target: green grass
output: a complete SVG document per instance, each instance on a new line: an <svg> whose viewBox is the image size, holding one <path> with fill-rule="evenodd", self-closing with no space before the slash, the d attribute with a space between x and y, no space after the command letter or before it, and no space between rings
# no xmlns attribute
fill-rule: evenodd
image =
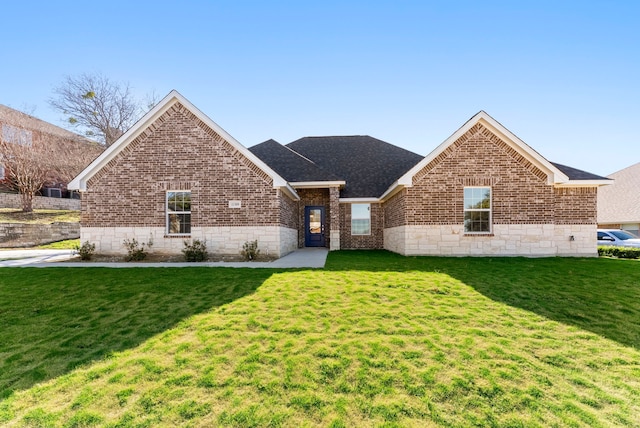
<svg viewBox="0 0 640 428"><path fill-rule="evenodd" d="M16 223L39 224L50 224L56 222L60 222L75 223L80 221L80 212L73 210L35 210L30 213L25 213L19 210L8 208L0 208L0 223Z"/></svg>
<svg viewBox="0 0 640 428"><path fill-rule="evenodd" d="M78 246L80 246L80 238L74 239L59 241L51 243L38 246L37 249L74 249Z"/></svg>
<svg viewBox="0 0 640 428"><path fill-rule="evenodd" d="M0 278L0 425L31 426L334 426L441 426L580 427L638 426L640 411L640 262L605 259L438 258L407 258L383 252L331 252L326 269L291 271L215 268L157 268L124 269L86 268L3 268Z"/></svg>

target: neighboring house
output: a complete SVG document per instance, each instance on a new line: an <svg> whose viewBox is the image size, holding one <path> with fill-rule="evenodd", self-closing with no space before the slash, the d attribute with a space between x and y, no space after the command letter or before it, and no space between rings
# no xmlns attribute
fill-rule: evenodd
<svg viewBox="0 0 640 428"><path fill-rule="evenodd" d="M607 186L599 190L598 195L598 227L604 229L622 229L630 232L638 236L640 231L640 162L607 176L615 181L611 186Z"/></svg>
<svg viewBox="0 0 640 428"><path fill-rule="evenodd" d="M205 239L210 253L237 255L245 242L257 239L261 254L279 257L300 247L321 246L331 249L383 248L405 255L459 255L596 256L596 208L597 188L610 182L605 178L548 161L483 111L474 116L429 155L424 157L368 136L326 137L306 137L283 146L271 139L248 150L177 92L173 91L71 182L69 186L82 192L82 241L94 242L99 253L124 253L123 240L134 238L141 242L153 241L153 251L179 254L186 239Z"/></svg>
<svg viewBox="0 0 640 428"><path fill-rule="evenodd" d="M57 160L62 157L80 152L89 153L87 161L79 168L75 169L74 174L102 151L101 147L95 143L79 135L22 112L0 104L0 139L9 143L30 147L42 146L50 155L49 160ZM66 191L66 185L69 178L62 177L52 172L47 178L41 193L46 196L62 196ZM15 190L9 180L9 172L0 162L0 186L7 190Z"/></svg>

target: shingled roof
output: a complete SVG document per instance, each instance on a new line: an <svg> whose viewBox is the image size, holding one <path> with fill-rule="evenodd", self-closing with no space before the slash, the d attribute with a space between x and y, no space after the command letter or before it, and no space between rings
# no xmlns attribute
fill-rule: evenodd
<svg viewBox="0 0 640 428"><path fill-rule="evenodd" d="M615 180L614 184L607 186L598 189L598 201L597 205L598 215L598 223L602 224L613 223L640 223L640 163L638 163L607 176Z"/></svg>
<svg viewBox="0 0 640 428"><path fill-rule="evenodd" d="M355 198L380 197L389 187L395 181L424 157L370 136L330 136L326 137L304 137L285 146L308 159L324 170L328 171L346 181L346 185L341 191L341 198Z"/></svg>
<svg viewBox="0 0 640 428"><path fill-rule="evenodd" d="M249 148L250 151L268 165L281 176L290 183L299 182L334 181L342 181L343 179L336 175L319 167L315 163L296 152L272 139Z"/></svg>
<svg viewBox="0 0 640 428"><path fill-rule="evenodd" d="M568 176L570 180L607 180L607 178L581 170L567 166L552 162L550 163L560 170L560 171Z"/></svg>

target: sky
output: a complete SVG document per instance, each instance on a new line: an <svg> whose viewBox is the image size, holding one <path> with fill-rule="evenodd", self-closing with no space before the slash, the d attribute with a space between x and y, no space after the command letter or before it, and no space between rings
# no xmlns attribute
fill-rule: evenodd
<svg viewBox="0 0 640 428"><path fill-rule="evenodd" d="M271 138L285 144L305 136L334 135L369 135L425 156L482 109L550 161L605 176L640 161L640 33L638 1L526 1L371 1L255 1L235 0L131 1L111 0L107 2L22 0L3 4L0 31L4 61L0 71L0 103L64 127L64 117L47 104L66 77L100 73L115 82L129 84L135 97L142 102L152 94L160 100L174 88L247 148Z"/></svg>

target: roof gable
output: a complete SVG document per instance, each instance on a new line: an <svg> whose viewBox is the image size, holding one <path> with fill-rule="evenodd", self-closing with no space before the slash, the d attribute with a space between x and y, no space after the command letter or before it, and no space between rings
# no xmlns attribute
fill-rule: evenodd
<svg viewBox="0 0 640 428"><path fill-rule="evenodd" d="M346 184L341 193L341 198L365 198L378 197L398 178L424 157L386 142L369 136L329 136L327 137L304 137L291 143L286 146L313 162L321 168L345 180Z"/></svg>
<svg viewBox="0 0 640 428"><path fill-rule="evenodd" d="M476 125L480 125L496 136L519 155L528 161L540 176L544 175L548 185L565 186L587 185L596 186L609 183L607 179L582 171L550 162L485 112L481 111L470 119L460 128L429 154L420 162L413 167L388 189L383 196L387 196L395 192L398 186L412 187L415 176L432 162L445 155L447 150Z"/></svg>
<svg viewBox="0 0 640 428"><path fill-rule="evenodd" d="M213 121L179 93L173 90L128 130L68 184L68 189L86 191L88 181L112 160L133 141L150 127L161 116L177 103L179 103L201 121L219 135L244 156L272 179L274 188L283 188L293 197L297 199L296 191L288 185L287 181L283 178Z"/></svg>

